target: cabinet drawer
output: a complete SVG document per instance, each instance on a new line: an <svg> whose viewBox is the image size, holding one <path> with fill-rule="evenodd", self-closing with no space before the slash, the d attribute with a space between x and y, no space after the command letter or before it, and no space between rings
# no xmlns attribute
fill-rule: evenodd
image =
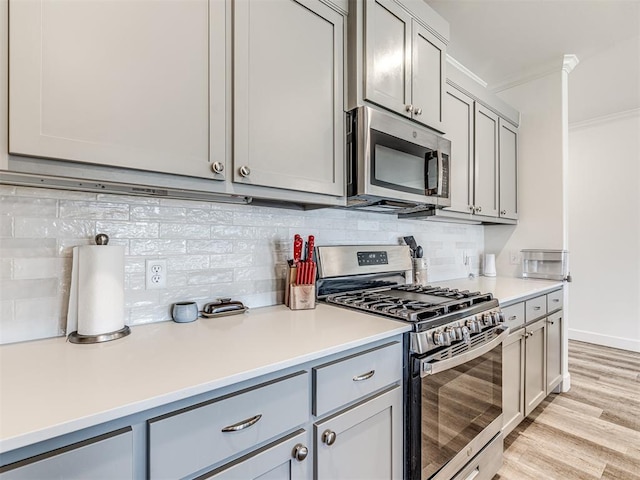
<svg viewBox="0 0 640 480"><path fill-rule="evenodd" d="M21 461L0 468L0 479L5 480L40 479L49 478L70 479L133 479L133 435L131 427L126 428L74 444Z"/></svg>
<svg viewBox="0 0 640 480"><path fill-rule="evenodd" d="M552 312L563 308L563 290L557 290L559 291L552 292L547 295L547 311Z"/></svg>
<svg viewBox="0 0 640 480"><path fill-rule="evenodd" d="M522 302L507 307L501 308L503 314L505 319L505 324L513 331L524 324L525 320L525 304Z"/></svg>
<svg viewBox="0 0 640 480"><path fill-rule="evenodd" d="M367 395L395 382L400 381L402 377L402 346L399 341L313 368L313 376L314 394L313 411L314 415L319 416Z"/></svg>
<svg viewBox="0 0 640 480"><path fill-rule="evenodd" d="M525 317L526 322L529 322L545 315L546 315L547 311L546 295L542 295L542 296L534 298L525 302L525 308L526 312Z"/></svg>
<svg viewBox="0 0 640 480"><path fill-rule="evenodd" d="M302 371L295 374L247 389L201 404L149 420L149 468L150 478L180 478L214 464L307 422L309 415L309 381L307 372Z"/></svg>

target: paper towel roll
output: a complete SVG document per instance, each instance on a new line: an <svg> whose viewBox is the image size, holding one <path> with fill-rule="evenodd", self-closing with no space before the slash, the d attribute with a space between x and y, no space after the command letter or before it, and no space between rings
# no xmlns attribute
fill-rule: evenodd
<svg viewBox="0 0 640 480"><path fill-rule="evenodd" d="M486 254L485 256L484 273L485 276L494 277L496 276L495 254Z"/></svg>
<svg viewBox="0 0 640 480"><path fill-rule="evenodd" d="M67 324L67 334L77 330L79 335L100 335L121 330L124 326L124 246L91 245L75 247L73 253L72 279Z"/></svg>

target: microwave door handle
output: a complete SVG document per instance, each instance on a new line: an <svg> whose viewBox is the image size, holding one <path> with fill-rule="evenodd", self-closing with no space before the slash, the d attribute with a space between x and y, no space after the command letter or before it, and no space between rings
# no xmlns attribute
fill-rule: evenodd
<svg viewBox="0 0 640 480"><path fill-rule="evenodd" d="M473 349L446 360L434 362L426 360L420 361L420 377L423 378L430 375L434 375L441 372L458 366L481 356L485 354L503 342L509 333L509 326L502 326L498 328L501 332L497 337L492 340Z"/></svg>

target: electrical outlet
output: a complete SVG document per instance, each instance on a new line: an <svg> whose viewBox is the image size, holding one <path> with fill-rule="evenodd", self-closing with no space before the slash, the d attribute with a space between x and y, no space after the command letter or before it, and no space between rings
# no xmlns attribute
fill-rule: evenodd
<svg viewBox="0 0 640 480"><path fill-rule="evenodd" d="M161 289L166 288L167 280L167 262L163 259L146 259L146 289Z"/></svg>
<svg viewBox="0 0 640 480"><path fill-rule="evenodd" d="M521 259L520 252L516 251L510 251L509 254L510 265L518 265L521 263Z"/></svg>

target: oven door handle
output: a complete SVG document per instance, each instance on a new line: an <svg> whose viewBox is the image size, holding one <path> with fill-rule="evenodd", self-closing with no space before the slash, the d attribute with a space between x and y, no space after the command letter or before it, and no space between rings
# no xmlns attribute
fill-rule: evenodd
<svg viewBox="0 0 640 480"><path fill-rule="evenodd" d="M509 327L504 325L499 327L502 331L497 337L488 342L468 351L449 359L435 362L431 362L426 360L421 360L420 373L420 377L422 378L429 375L433 375L458 366L469 361L479 357L490 351L497 346L502 343L509 333Z"/></svg>

